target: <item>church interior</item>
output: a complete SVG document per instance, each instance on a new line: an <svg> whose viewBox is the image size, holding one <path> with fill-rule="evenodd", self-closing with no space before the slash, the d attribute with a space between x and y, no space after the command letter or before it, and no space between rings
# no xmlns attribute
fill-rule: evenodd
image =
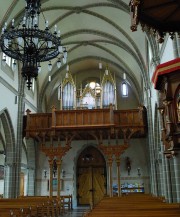
<svg viewBox="0 0 180 217"><path fill-rule="evenodd" d="M180 77L180 0L74 0L0 0L1 5L0 10L0 90L1 94L0 107L0 217L13 216L19 217L36 216L101 216L106 217L137 216L137 213L126 215L129 208L127 204L134 210L142 203L145 207L140 216L163 216L157 210L153 212L154 208L152 204L162 211L164 216L179 216L180 210ZM83 207L90 207L90 211L77 215L63 214L65 210L71 210Z"/></svg>

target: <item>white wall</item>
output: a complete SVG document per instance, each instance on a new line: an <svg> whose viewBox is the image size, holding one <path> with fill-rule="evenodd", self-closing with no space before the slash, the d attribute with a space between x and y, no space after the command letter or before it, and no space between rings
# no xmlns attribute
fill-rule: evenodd
<svg viewBox="0 0 180 217"><path fill-rule="evenodd" d="M168 39L166 43L165 48L163 51L160 63L164 63L166 62L174 59L173 48L173 43L172 38L171 40L169 36Z"/></svg>
<svg viewBox="0 0 180 217"><path fill-rule="evenodd" d="M147 146L146 139L132 139L129 147L124 153L121 157L121 166L120 166L122 182L127 182L131 183L137 182L145 185L145 192L149 194L149 173L148 166L149 168L148 161L148 150ZM73 194L74 205L76 202L76 165L78 157L87 145L87 141L73 141L71 145L72 147L68 152L63 159L61 169L65 170L65 177L63 178L61 173L62 184L61 187L61 195L68 194ZM38 168L36 180L37 184L37 195L48 195L49 193L47 189L48 177L45 180L44 175L44 169L48 170L47 176L49 173L49 167L48 160L44 154L40 150L39 157L37 163ZM126 156L130 157L132 162L132 166L130 176L127 175L127 171L125 165L125 160L124 160ZM113 183L117 183L116 165L113 163ZM141 178L137 174L137 169L139 166L141 169ZM92 145L96 146L95 141L88 141L88 145ZM108 144L105 140L103 144ZM120 141L120 145L124 142ZM56 192L53 193L56 195Z"/></svg>

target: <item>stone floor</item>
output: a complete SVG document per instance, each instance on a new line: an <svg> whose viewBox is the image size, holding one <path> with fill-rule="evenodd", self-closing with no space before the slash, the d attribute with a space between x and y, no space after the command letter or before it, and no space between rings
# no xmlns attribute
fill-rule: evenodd
<svg viewBox="0 0 180 217"><path fill-rule="evenodd" d="M83 214L91 208L88 206L79 206L72 209L74 210L71 211L65 211L67 212L63 215L61 216L64 217L83 217Z"/></svg>

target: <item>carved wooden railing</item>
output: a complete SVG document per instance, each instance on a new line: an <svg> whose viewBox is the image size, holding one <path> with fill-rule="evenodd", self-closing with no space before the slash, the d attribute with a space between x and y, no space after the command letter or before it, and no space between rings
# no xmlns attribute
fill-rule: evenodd
<svg viewBox="0 0 180 217"><path fill-rule="evenodd" d="M79 131L96 130L103 130L108 129L112 131L120 128L123 130L127 130L128 129L133 131L137 130L141 131L141 135L145 135L146 131L146 125L147 125L145 117L146 112L142 107L138 109L128 110L115 110L111 107L107 109L97 109L63 110L57 110L54 108L52 108L52 113L41 113L31 114L29 110L27 111L27 115L25 118L25 133L26 137L33 137L40 136L43 134L49 134L50 132L57 133L67 132L79 130Z"/></svg>

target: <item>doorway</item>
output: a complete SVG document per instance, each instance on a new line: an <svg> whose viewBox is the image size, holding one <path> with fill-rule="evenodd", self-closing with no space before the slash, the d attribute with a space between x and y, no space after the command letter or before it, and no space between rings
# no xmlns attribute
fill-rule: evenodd
<svg viewBox="0 0 180 217"><path fill-rule="evenodd" d="M88 205L86 204L94 205L98 203L104 196L106 193L106 185L107 187L106 180L106 165L105 160L103 156L98 149L92 146L88 146L80 155L78 159L77 166L77 193L78 205Z"/></svg>

